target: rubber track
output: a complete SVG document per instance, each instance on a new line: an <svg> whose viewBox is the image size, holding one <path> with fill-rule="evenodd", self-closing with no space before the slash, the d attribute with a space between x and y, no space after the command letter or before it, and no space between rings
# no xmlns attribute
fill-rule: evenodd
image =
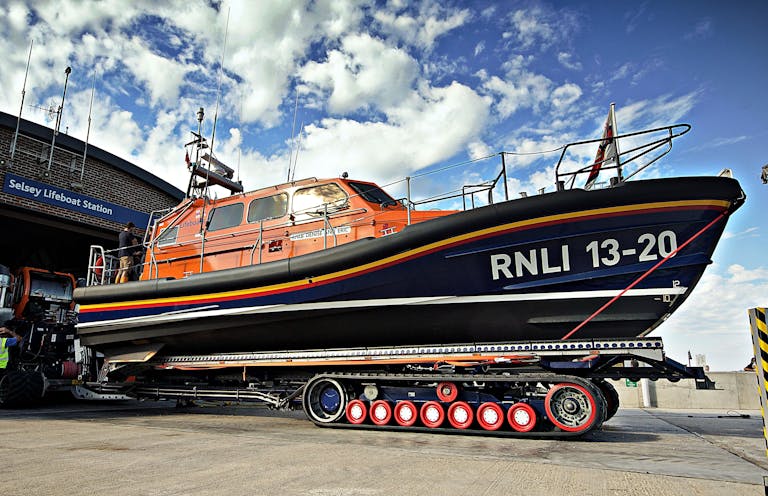
<svg viewBox="0 0 768 496"><path fill-rule="evenodd" d="M449 381L454 382L531 382L560 383L565 382L577 384L599 393L595 399L602 402L602 409L604 417L607 409L606 402L599 387L590 381L581 377L547 373L522 373L506 376L498 374L424 374L354 373L330 372L313 376L306 384L321 378L348 380L357 380L433 382ZM341 421L330 423L318 422L308 417L317 426L327 428L354 428L358 429L415 432L423 432L462 435L477 435L498 437L533 438L574 438L583 436L600 427L603 421L598 421L589 431L579 432L570 432L558 430L523 432L501 430L493 431L481 429L458 429L451 427L430 428L422 426L413 426L409 427L394 425L378 426L366 423L360 424L352 424Z"/></svg>

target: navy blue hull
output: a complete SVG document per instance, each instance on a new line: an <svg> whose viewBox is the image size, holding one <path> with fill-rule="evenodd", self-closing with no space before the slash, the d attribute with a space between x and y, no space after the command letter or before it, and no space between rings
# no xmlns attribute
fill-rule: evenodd
<svg viewBox="0 0 768 496"><path fill-rule="evenodd" d="M637 182L630 186L597 192L566 192L503 203L422 223L390 237L365 240L286 261L201 275L180 281L151 281L108 287L78 289L76 297L82 306L79 330L82 343L106 350L141 340L164 343L166 352L192 353L560 339L698 233L697 237L576 333L579 338L639 337L650 332L682 303L699 280L725 227L725 216L740 205L742 195L737 182L719 177Z"/></svg>

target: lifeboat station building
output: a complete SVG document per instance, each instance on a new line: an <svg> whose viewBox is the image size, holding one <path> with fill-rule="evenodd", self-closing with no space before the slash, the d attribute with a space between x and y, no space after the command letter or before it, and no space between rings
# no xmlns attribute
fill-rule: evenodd
<svg viewBox="0 0 768 496"><path fill-rule="evenodd" d="M151 213L177 205L185 195L181 190L135 165L62 132L55 134L53 129L0 112L0 229L0 264L12 267L29 266L84 276L87 268L90 244L99 244L108 249L117 247L118 234L127 222L133 222L139 235L148 228Z"/></svg>

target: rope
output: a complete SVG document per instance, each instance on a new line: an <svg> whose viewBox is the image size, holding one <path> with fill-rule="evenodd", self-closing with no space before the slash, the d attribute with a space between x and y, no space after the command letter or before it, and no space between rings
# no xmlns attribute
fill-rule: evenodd
<svg viewBox="0 0 768 496"><path fill-rule="evenodd" d="M693 241L719 221L726 216L727 212L726 210L719 215L668 255L644 273L618 294L560 339L565 341L582 328L616 301L657 269Z"/></svg>

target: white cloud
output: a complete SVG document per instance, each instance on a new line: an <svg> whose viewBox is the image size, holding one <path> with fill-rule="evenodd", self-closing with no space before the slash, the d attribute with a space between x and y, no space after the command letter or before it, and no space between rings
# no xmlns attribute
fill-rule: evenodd
<svg viewBox="0 0 768 496"><path fill-rule="evenodd" d="M646 99L620 106L617 105L616 116L619 131L632 129L655 128L678 122L693 109L700 95L698 90L676 97L668 94L651 99Z"/></svg>
<svg viewBox="0 0 768 496"><path fill-rule="evenodd" d="M548 164L552 164L559 155L563 145L572 139L569 135L545 135L538 137L510 137L505 150L511 154L507 156L507 165L511 168L521 168L526 167L535 162L544 159ZM554 172L550 179L550 183L554 183Z"/></svg>
<svg viewBox="0 0 768 496"><path fill-rule="evenodd" d="M650 73L652 73L664 66L664 60L658 57L652 57L640 63L628 62L624 63L609 73L608 81L612 83L626 79L629 79L630 85L637 85ZM591 78L597 81L593 84L597 85L604 84L602 80L602 75L599 80L596 76Z"/></svg>
<svg viewBox="0 0 768 496"><path fill-rule="evenodd" d="M698 21L691 32L686 33L683 37L687 40L691 40L695 41L704 39L712 36L714 29L712 20L709 18L705 18Z"/></svg>
<svg viewBox="0 0 768 496"><path fill-rule="evenodd" d="M738 136L717 138L697 146L691 147L687 149L690 151L698 151L716 148L723 146L730 146L743 141L750 139L750 137L745 135Z"/></svg>
<svg viewBox="0 0 768 496"><path fill-rule="evenodd" d="M29 12L25 5L19 3L13 3L7 6L7 11L3 12L4 16L10 25L11 31L15 32L19 32L23 31L27 24L27 19Z"/></svg>
<svg viewBox="0 0 768 496"><path fill-rule="evenodd" d="M740 370L748 361L752 353L747 309L765 305L768 298L768 269L761 267L746 268L735 264L730 266L723 272L719 266L715 265L709 268L682 307L653 333L664 338L667 351L673 358L682 359L690 348L693 354L700 353L706 354L708 362L714 370Z"/></svg>
<svg viewBox="0 0 768 496"><path fill-rule="evenodd" d="M423 95L412 94L411 100L402 106L388 110L388 120L384 122L364 122L356 120L327 118L306 127L298 162L298 169L322 176L336 176L346 170L354 177L363 177L383 182L402 177L414 171L450 158L476 140L487 121L489 102L466 86L454 82L446 87L426 88ZM270 162L287 164L287 158L283 156L270 157ZM448 125L459 121L463 122L461 126Z"/></svg>
<svg viewBox="0 0 768 496"><path fill-rule="evenodd" d="M739 264L733 264L728 267L728 273L730 276L730 282L736 284L747 283L757 281L768 281L768 269L760 267L760 268L747 269L743 266ZM768 297L768 291L763 295Z"/></svg>
<svg viewBox="0 0 768 496"><path fill-rule="evenodd" d="M343 40L340 49L329 52L326 61L320 63L311 61L299 70L299 75L312 91L322 94L329 91L328 108L331 112L343 114L370 106L384 108L396 105L411 92L418 73L418 64L402 49L390 47L367 34L346 36Z"/></svg>
<svg viewBox="0 0 768 496"><path fill-rule="evenodd" d="M737 232L728 231L724 232L723 237L724 240L731 239L738 239L748 237L759 237L758 230L759 232L759 228L755 226L747 228L743 231Z"/></svg>
<svg viewBox="0 0 768 496"><path fill-rule="evenodd" d="M437 39L454 29L460 27L468 20L470 13L468 9L456 10L445 8L434 2L428 1L418 3L418 12L404 12L401 5L390 4L380 9L376 9L373 15L378 24L381 31L387 36L399 41L428 51L432 49Z"/></svg>
<svg viewBox="0 0 768 496"><path fill-rule="evenodd" d="M526 72L513 80L505 80L495 76L491 77L482 84L484 89L498 98L496 105L497 111L502 119L507 118L520 109L531 108L537 111L541 104L549 100L552 81L543 75Z"/></svg>
<svg viewBox="0 0 768 496"><path fill-rule="evenodd" d="M485 43L484 41L480 41L475 45L474 52L474 56L476 57L485 50Z"/></svg>
<svg viewBox="0 0 768 496"><path fill-rule="evenodd" d="M566 52L559 52L557 58L559 63L568 69L575 70L581 70L582 66L581 62L575 61L573 59L573 54Z"/></svg>
<svg viewBox="0 0 768 496"><path fill-rule="evenodd" d="M580 28L577 17L567 9L562 9L557 11L544 9L541 5L527 9L516 10L509 15L509 21L511 25L511 30L504 33L503 38L515 38L519 49L526 50L536 46L541 52L552 46L568 40L572 33Z"/></svg>
<svg viewBox="0 0 768 496"><path fill-rule="evenodd" d="M258 121L268 126L274 126L279 122L280 114L279 106L287 95L290 79L294 74L296 65L305 57L312 43L323 40L331 43L344 33L355 30L361 21L365 4L356 5L332 0L324 0L301 5L280 1L232 2L233 9L230 22L231 44L228 50L231 54L225 61L225 67L240 77L242 81L235 93L243 95L243 120L247 122Z"/></svg>
<svg viewBox="0 0 768 496"><path fill-rule="evenodd" d="M134 37L128 43L123 46L123 53L122 60L136 79L145 85L149 93L151 103L154 107L157 103L162 103L164 107L173 105L178 99L185 76L192 68L176 61L153 53L138 38Z"/></svg>
<svg viewBox="0 0 768 496"><path fill-rule="evenodd" d="M556 109L560 110L571 105L581 97L582 91L578 85L571 83L567 83L555 89L551 94L552 104Z"/></svg>
<svg viewBox="0 0 768 496"><path fill-rule="evenodd" d="M467 144L467 149L470 159L474 160L482 158L487 157L496 152L490 148L487 144L481 141L473 141Z"/></svg>

